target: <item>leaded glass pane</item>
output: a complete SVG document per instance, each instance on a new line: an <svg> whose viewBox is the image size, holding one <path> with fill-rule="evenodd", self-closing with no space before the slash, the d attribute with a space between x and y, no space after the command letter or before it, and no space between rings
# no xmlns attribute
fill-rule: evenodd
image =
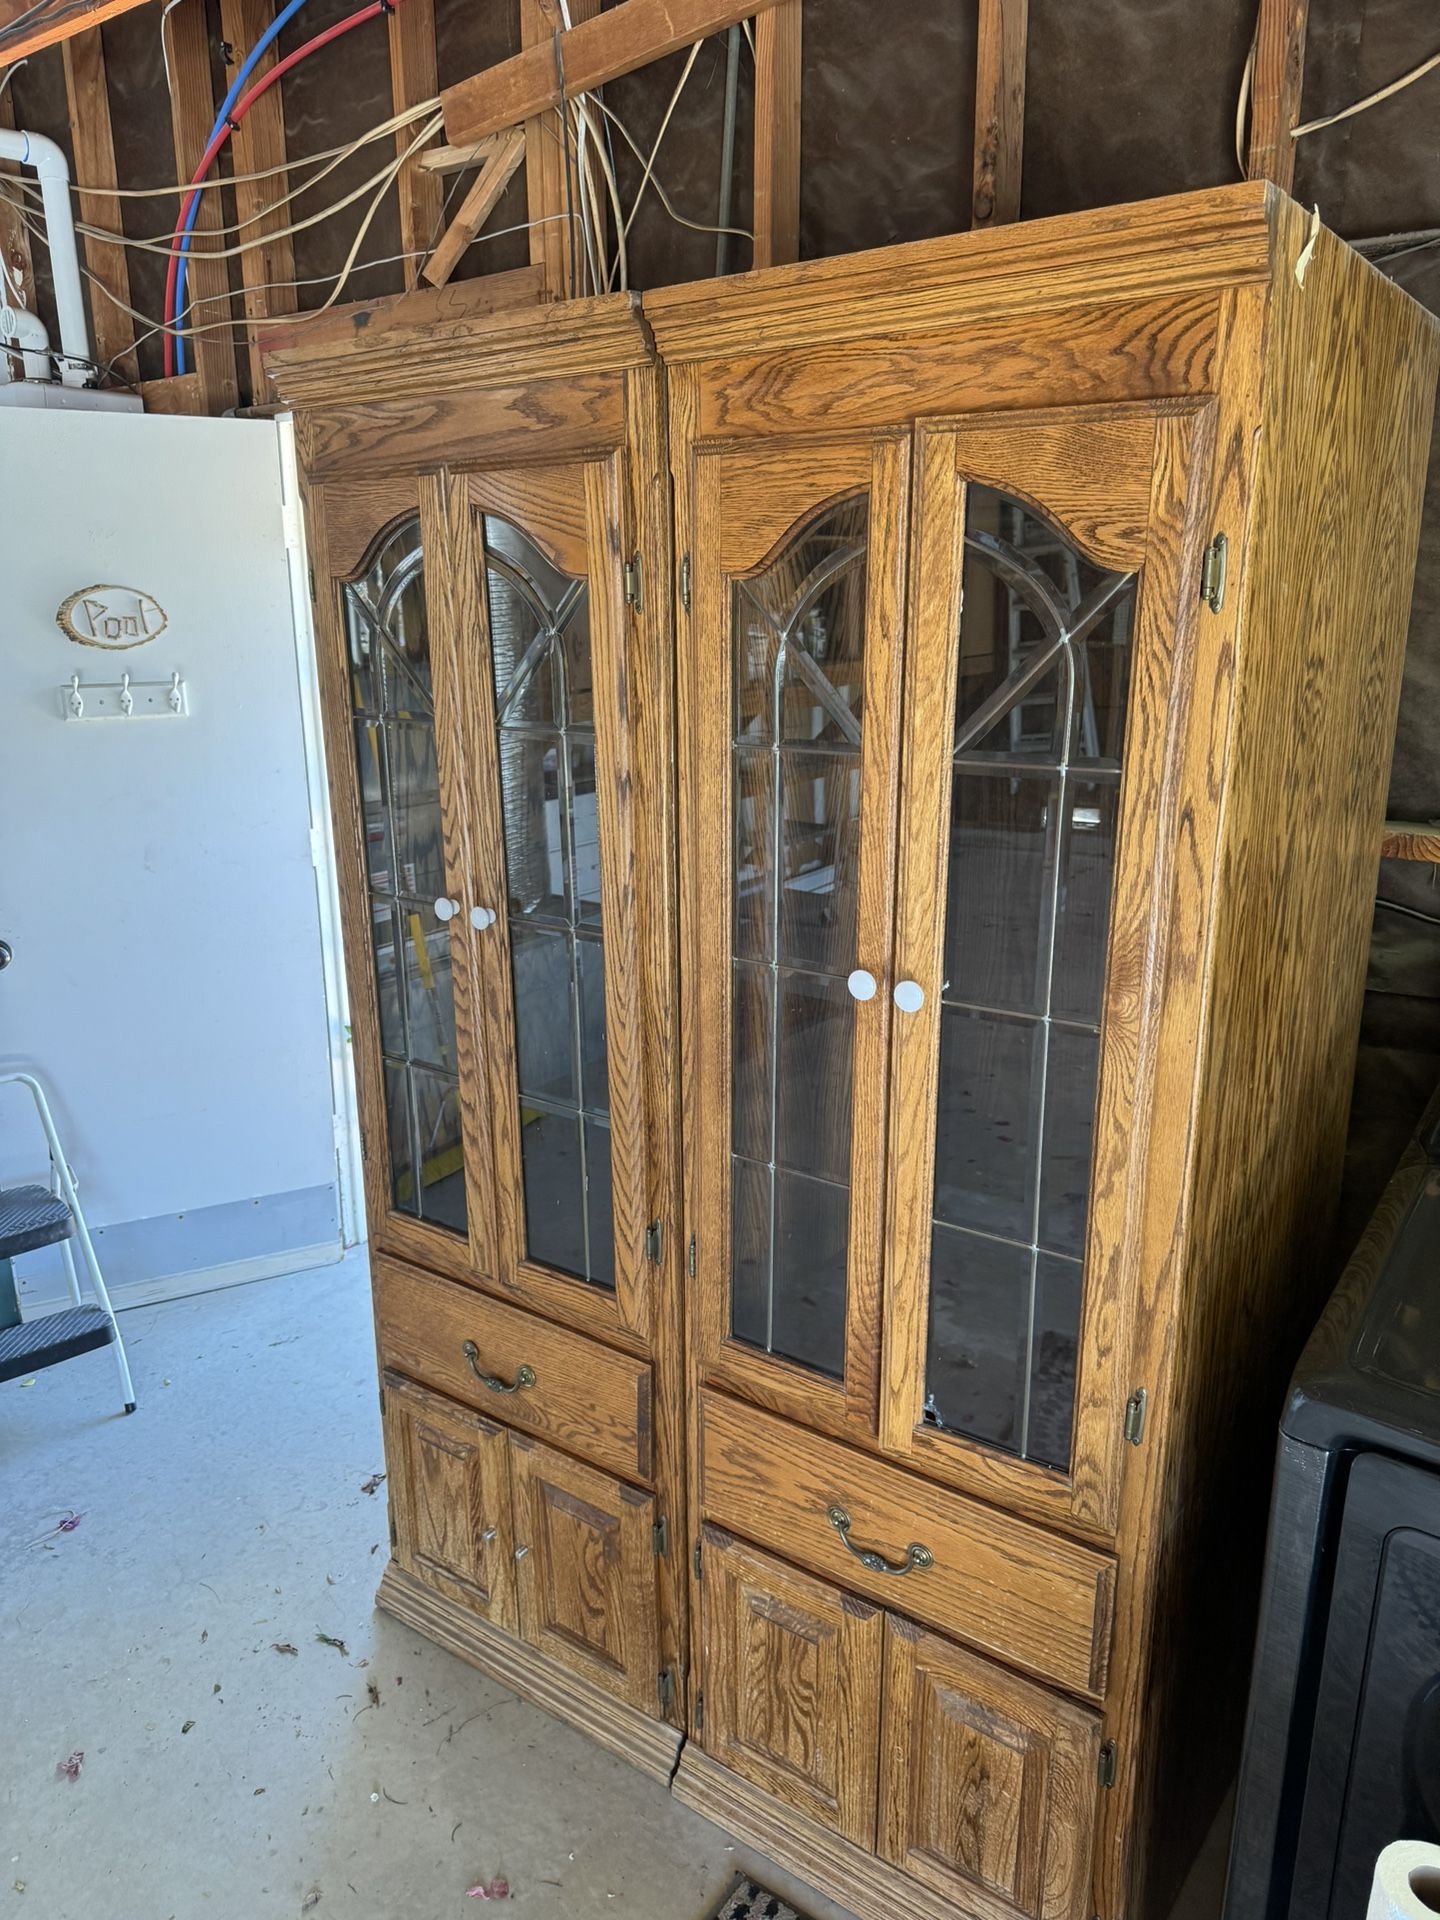
<svg viewBox="0 0 1440 1920"><path fill-rule="evenodd" d="M940 1036L926 1405L928 1421L1061 1470L1070 1462L1101 1009L1137 577L1099 569L1031 508L983 486L968 488L952 788Z"/></svg>
<svg viewBox="0 0 1440 1920"><path fill-rule="evenodd" d="M433 912L436 899L447 896L420 527L414 515L382 539L362 577L343 588L350 676L386 1103L392 1203L396 1210L464 1234L467 1227L450 934Z"/></svg>
<svg viewBox="0 0 1440 1920"><path fill-rule="evenodd" d="M593 681L586 581L565 575L517 528L496 516L484 517L487 599L494 684L515 1022L526 1255L535 1262L601 1288L615 1285Z"/></svg>
<svg viewBox="0 0 1440 1920"><path fill-rule="evenodd" d="M818 514L760 574L734 584L732 602L734 911L732 981L732 1334L835 1379L843 1375L848 1237L853 1007L844 981L856 964L868 495L857 494Z"/></svg>

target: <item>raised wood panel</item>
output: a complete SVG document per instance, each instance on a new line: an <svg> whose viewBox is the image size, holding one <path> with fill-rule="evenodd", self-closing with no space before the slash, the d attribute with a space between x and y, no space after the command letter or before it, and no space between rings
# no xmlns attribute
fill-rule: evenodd
<svg viewBox="0 0 1440 1920"><path fill-rule="evenodd" d="M1098 1786L1099 1716L959 1649L892 1614L886 1619L886 1666L878 1852L981 1920L1010 1920L1015 1912L1037 1920L1078 1920L1090 1911L1089 1874Z"/></svg>
<svg viewBox="0 0 1440 1920"><path fill-rule="evenodd" d="M1272 188L1253 182L1185 195L983 230L799 265L646 293L645 314L667 364L791 348L809 350L837 340L965 328L1004 315L1031 316L1046 309L1136 301L1265 280L1269 271Z"/></svg>
<svg viewBox="0 0 1440 1920"><path fill-rule="evenodd" d="M518 1435L511 1440L515 1519L515 1563L521 1631L529 1644L640 1710L659 1714L659 1658L656 1607L653 1498Z"/></svg>
<svg viewBox="0 0 1440 1920"><path fill-rule="evenodd" d="M502 1629L516 1626L509 1446L505 1429L389 1371L384 1374L384 1423L389 1496L396 1558L413 1576Z"/></svg>
<svg viewBox="0 0 1440 1920"><path fill-rule="evenodd" d="M531 458L543 448L548 457L608 450L622 437L623 419L619 382L609 374L465 394L438 394L435 398L355 402L335 411L308 411L301 414L297 440L311 481L363 478L378 469L413 474L446 463L454 467Z"/></svg>
<svg viewBox="0 0 1440 1920"><path fill-rule="evenodd" d="M1216 376L1217 295L1209 290L1172 297L1004 316L978 316L964 327L830 344L824 341L717 357L701 364L698 432L706 439L804 431L822 423L827 432L889 426L924 415L1086 404L1210 392Z"/></svg>
<svg viewBox="0 0 1440 1920"><path fill-rule="evenodd" d="M877 1608L750 1550L717 1528L703 1527L703 1739L706 1753L784 1802L858 1845L872 1847L875 1834L883 1617Z"/></svg>
<svg viewBox="0 0 1440 1920"><path fill-rule="evenodd" d="M1105 1691L1116 1564L1107 1556L894 1468L866 1453L802 1431L755 1409L707 1393L702 1407L701 1498L703 1515L883 1605L894 1606L943 1631L1077 1693L1099 1697ZM933 1562L896 1576L864 1565L857 1550L880 1554L893 1566L902 1565L912 1542L930 1550ZM849 1515L848 1541L827 1516L833 1507Z"/></svg>
<svg viewBox="0 0 1440 1920"><path fill-rule="evenodd" d="M577 465L518 468L486 467L464 472L465 490L472 506L484 513L494 513L524 530L561 570L579 577L589 572L590 550L584 469Z"/></svg>
<svg viewBox="0 0 1440 1920"><path fill-rule="evenodd" d="M822 438L778 445L772 440L758 456L753 452L729 461L707 448L706 482L719 489L715 562L727 575L743 576L760 571L789 535L832 503L869 485L872 461L870 446L863 439L832 443Z"/></svg>
<svg viewBox="0 0 1440 1920"><path fill-rule="evenodd" d="M628 1477L648 1480L653 1476L650 1366L462 1285L380 1258L374 1262L377 1328L383 1357L398 1369L456 1400L501 1418ZM530 1368L534 1380L516 1387L522 1368ZM467 1342L475 1347L474 1364L466 1352ZM502 1385L486 1385L482 1373Z"/></svg>

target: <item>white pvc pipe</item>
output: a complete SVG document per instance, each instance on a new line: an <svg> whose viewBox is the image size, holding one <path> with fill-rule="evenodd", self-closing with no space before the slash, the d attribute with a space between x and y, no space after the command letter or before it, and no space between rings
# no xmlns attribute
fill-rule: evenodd
<svg viewBox="0 0 1440 1920"><path fill-rule="evenodd" d="M22 130L0 129L0 158L35 168L40 186L60 333L60 352L56 355L63 385L82 388L91 376L90 347L77 255L67 160L59 146L47 137Z"/></svg>
<svg viewBox="0 0 1440 1920"><path fill-rule="evenodd" d="M11 342L22 355L24 376L27 380L48 381L52 379L52 368L47 329L37 315L26 309L0 304L0 343ZM0 382L10 381L10 354L0 349Z"/></svg>

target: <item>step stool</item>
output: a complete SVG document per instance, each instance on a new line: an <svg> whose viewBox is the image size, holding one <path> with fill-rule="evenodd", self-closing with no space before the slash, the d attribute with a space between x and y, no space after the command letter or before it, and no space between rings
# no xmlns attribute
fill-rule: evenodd
<svg viewBox="0 0 1440 1920"><path fill-rule="evenodd" d="M0 1190L0 1263L51 1244L61 1245L73 1306L26 1322L0 1326L0 1382L12 1380L107 1345L114 1347L126 1413L134 1413L136 1402L124 1348L77 1195L72 1172L60 1146L44 1087L31 1073L0 1071L0 1084L23 1084L32 1095L50 1155L51 1187L34 1183ZM71 1242L78 1239L95 1303L85 1304Z"/></svg>

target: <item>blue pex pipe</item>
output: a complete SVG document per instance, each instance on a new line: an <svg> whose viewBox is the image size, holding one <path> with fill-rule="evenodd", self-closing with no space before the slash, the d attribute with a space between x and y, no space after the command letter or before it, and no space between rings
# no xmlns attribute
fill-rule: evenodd
<svg viewBox="0 0 1440 1920"><path fill-rule="evenodd" d="M207 148L228 121L232 109L260 58L287 24L306 4L308 0L290 0L262 35L239 69L224 99L205 144ZM186 294L188 274L188 257L193 229L202 197L197 193L185 221L181 239L172 322L178 329L186 311ZM187 372L186 340L177 333L175 363L177 374Z"/></svg>

